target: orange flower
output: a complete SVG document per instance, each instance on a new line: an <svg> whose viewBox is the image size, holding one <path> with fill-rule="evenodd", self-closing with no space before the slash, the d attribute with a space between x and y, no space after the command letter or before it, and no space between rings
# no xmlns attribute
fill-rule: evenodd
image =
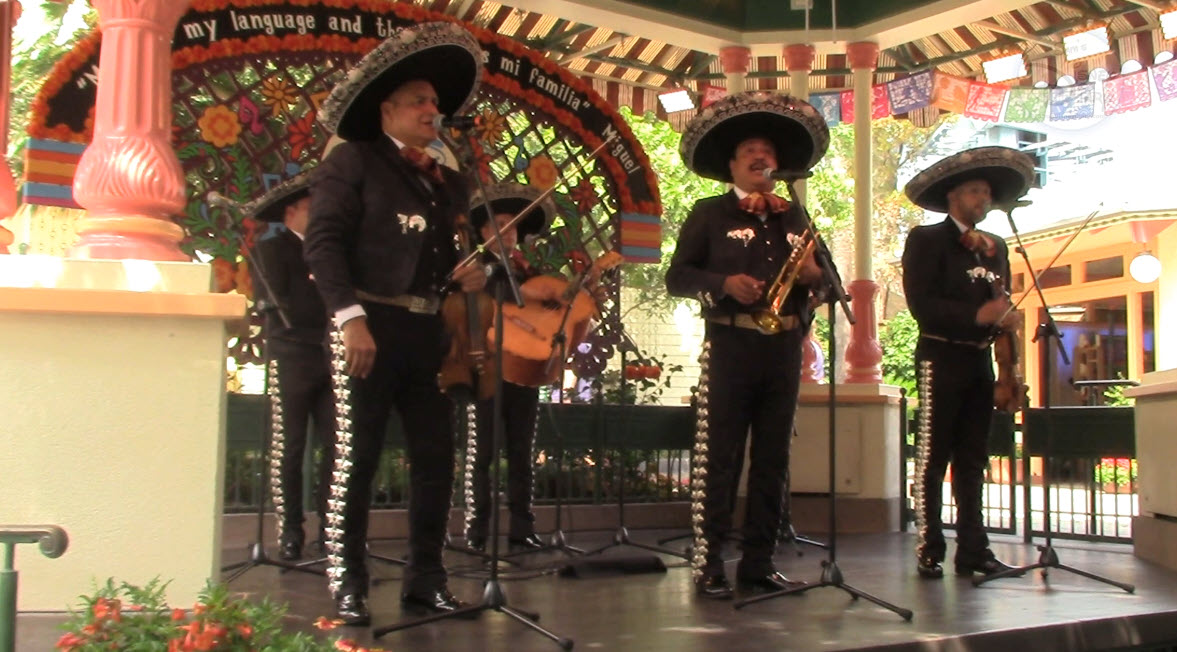
<svg viewBox="0 0 1177 652"><path fill-rule="evenodd" d="M85 638L73 633L66 633L58 640L55 647L56 647L66 652L69 652L88 642Z"/></svg>
<svg viewBox="0 0 1177 652"><path fill-rule="evenodd" d="M291 147L291 158L297 161L301 159L312 143L314 139L313 128L315 120L315 114L308 111L303 117L289 124L288 129L288 142Z"/></svg>
<svg viewBox="0 0 1177 652"><path fill-rule="evenodd" d="M184 619L185 613L183 609L178 608L174 608L171 613L171 620L175 621L179 621Z"/></svg>
<svg viewBox="0 0 1177 652"><path fill-rule="evenodd" d="M247 639L251 637L253 632L253 628L247 624L240 624L236 628L241 637Z"/></svg>
<svg viewBox="0 0 1177 652"><path fill-rule="evenodd" d="M532 185L545 190L554 186L558 178L558 171L553 161L545 155L535 157L531 160L527 169L526 174L531 184Z"/></svg>
<svg viewBox="0 0 1177 652"><path fill-rule="evenodd" d="M290 106L297 102L299 98L297 89L293 88L283 76L276 75L263 80L261 91L264 103L271 108L272 116L276 117Z"/></svg>
<svg viewBox="0 0 1177 652"><path fill-rule="evenodd" d="M482 112L482 122L476 132L478 138L483 141L492 145L498 142L506 128L505 117L493 110L487 109Z"/></svg>
<svg viewBox="0 0 1177 652"><path fill-rule="evenodd" d="M338 639L334 645L336 649L342 652L358 652L363 649L353 640L349 639Z"/></svg>
<svg viewBox="0 0 1177 652"><path fill-rule="evenodd" d="M102 620L109 619L117 622L121 620L121 603L117 600L110 600L106 598L98 598L92 608L92 612L96 620Z"/></svg>
<svg viewBox="0 0 1177 652"><path fill-rule="evenodd" d="M321 630L328 631L333 630L341 624L341 621L335 620L330 620L325 617L321 616L313 622L315 627Z"/></svg>
<svg viewBox="0 0 1177 652"><path fill-rule="evenodd" d="M202 139L217 147L226 147L237 143L241 129L241 125L236 114L228 108L222 105L217 105L206 109L198 120Z"/></svg>

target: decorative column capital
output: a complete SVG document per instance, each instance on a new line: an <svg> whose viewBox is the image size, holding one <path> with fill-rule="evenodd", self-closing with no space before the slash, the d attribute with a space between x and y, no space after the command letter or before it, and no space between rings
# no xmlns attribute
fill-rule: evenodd
<svg viewBox="0 0 1177 652"><path fill-rule="evenodd" d="M877 68L879 49L878 44L873 42L855 42L847 44L847 60L851 70L873 70Z"/></svg>
<svg viewBox="0 0 1177 652"><path fill-rule="evenodd" d="M812 72L816 54L814 46L807 44L790 44L783 47L783 56L785 60L787 72Z"/></svg>
<svg viewBox="0 0 1177 652"><path fill-rule="evenodd" d="M751 53L750 48L743 46L727 46L719 49L719 56L725 74L743 74L748 72L751 59Z"/></svg>

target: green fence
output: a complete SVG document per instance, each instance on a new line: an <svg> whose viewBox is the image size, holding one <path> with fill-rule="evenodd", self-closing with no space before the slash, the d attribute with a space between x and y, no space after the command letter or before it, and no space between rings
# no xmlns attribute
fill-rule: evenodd
<svg viewBox="0 0 1177 652"><path fill-rule="evenodd" d="M535 497L538 504L554 502L558 489L566 502L596 504L616 501L619 468L623 471L625 500L633 503L689 500L689 454L694 434L694 414L690 407L589 404L541 404L536 442ZM243 512L256 510L262 491L266 405L264 395L229 394L228 400L225 511ZM393 415L375 482L373 508L406 508L407 474L402 426ZM462 482L465 428L462 409L458 411L459 454L456 461L456 483ZM455 487L455 505L462 499L462 492ZM311 464L306 464L306 481L309 488Z"/></svg>

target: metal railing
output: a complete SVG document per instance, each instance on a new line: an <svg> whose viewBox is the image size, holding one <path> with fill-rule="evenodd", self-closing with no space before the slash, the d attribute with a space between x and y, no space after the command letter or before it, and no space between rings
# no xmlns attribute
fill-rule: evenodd
<svg viewBox="0 0 1177 652"><path fill-rule="evenodd" d="M59 557L68 549L68 536L64 529L55 525L0 525L0 544L3 548L3 565L0 569L0 652L15 652L15 642L18 582L19 574L15 569L15 548L17 544L37 543L42 554L51 559Z"/></svg>
<svg viewBox="0 0 1177 652"><path fill-rule="evenodd" d="M626 502L663 502L688 500L690 450L694 434L694 415L690 407L635 405L579 404L541 404L535 450L534 488L536 504L554 503L557 490L565 502L575 504L604 504L615 501L618 491L617 463L623 464ZM263 470L264 404L260 395L230 394L228 404L225 512L253 512L263 492L259 481ZM390 420L389 429L374 482L373 509L407 508L408 473L401 425L395 415ZM457 506L464 496L459 487L463 479L465 425L463 411L459 411L454 501ZM306 464L304 475L308 488L312 485L312 464ZM311 491L304 491L308 510L314 503Z"/></svg>
<svg viewBox="0 0 1177 652"><path fill-rule="evenodd" d="M1021 533L1026 541L1045 534L1044 486L1049 486L1052 536L1059 538L1129 543L1132 538L1132 519L1139 514L1136 477L1134 413L1131 407L1086 406L1080 407L1031 408L1023 411L1024 424L1017 424L1009 414L996 413L990 429L990 462L983 487L982 506L986 530L995 533ZM905 464L901 464L902 527L905 531L913 518L911 511L911 488L914 483L913 441L916 435L905 394L901 396L900 450ZM950 474L944 485L943 523L947 529L955 525L956 507L951 496Z"/></svg>

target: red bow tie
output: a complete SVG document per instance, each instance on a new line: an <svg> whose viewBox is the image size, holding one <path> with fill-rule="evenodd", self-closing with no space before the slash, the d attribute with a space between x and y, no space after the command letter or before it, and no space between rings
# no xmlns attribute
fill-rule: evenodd
<svg viewBox="0 0 1177 652"><path fill-rule="evenodd" d="M978 254L982 254L988 257L993 257L996 252L996 244L989 236L975 229L970 229L962 233L960 240L961 244L971 251Z"/></svg>
<svg viewBox="0 0 1177 652"><path fill-rule="evenodd" d="M444 184L444 178L441 170L436 160L427 154L423 149L411 146L406 146L401 148L400 152L405 159L415 167L430 180L438 184Z"/></svg>
<svg viewBox="0 0 1177 652"><path fill-rule="evenodd" d="M740 209L746 212L755 214L768 213L777 213L785 211L789 208L789 202L782 198L772 193L767 193L753 192L738 201Z"/></svg>

